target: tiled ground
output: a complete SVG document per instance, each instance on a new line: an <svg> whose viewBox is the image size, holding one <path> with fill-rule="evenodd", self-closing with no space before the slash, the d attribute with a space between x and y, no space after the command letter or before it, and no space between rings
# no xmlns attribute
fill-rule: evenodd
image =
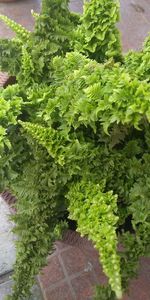
<svg viewBox="0 0 150 300"><path fill-rule="evenodd" d="M48 258L48 265L43 269L42 273L39 277L39 281L44 295L44 300L92 300L94 292L94 285L100 284L104 284L108 281L105 276L99 263L99 257L97 251L93 247L91 243L84 238L81 238L78 233L68 231L64 237L65 238L61 241L56 242L56 249L54 253ZM133 280L130 285L129 292L130 295L125 295L122 300L150 300L150 258L142 258L140 262L140 269L138 278Z"/></svg>
<svg viewBox="0 0 150 300"><path fill-rule="evenodd" d="M105 283L106 279L98 262L98 255L97 251L93 248L92 244L84 238L81 238L78 233L68 231L64 237L63 241L56 241L56 249L54 253L48 259L48 265L44 268L42 273L39 277L40 284L45 296L45 300L92 300L93 292L93 285L100 283L98 282Z"/></svg>

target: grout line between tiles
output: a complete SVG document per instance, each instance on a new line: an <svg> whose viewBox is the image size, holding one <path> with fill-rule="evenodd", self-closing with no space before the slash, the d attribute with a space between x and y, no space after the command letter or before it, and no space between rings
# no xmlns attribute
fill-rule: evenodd
<svg viewBox="0 0 150 300"><path fill-rule="evenodd" d="M70 288L71 293L74 300L76 300L76 295L74 291L73 286L72 286L70 278L66 270L64 263L62 259L61 254L58 254L58 258L61 266L63 270L66 280Z"/></svg>

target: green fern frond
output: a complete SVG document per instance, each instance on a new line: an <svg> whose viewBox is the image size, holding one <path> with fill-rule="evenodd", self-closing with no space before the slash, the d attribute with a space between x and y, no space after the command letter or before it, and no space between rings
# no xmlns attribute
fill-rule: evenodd
<svg viewBox="0 0 150 300"><path fill-rule="evenodd" d="M34 18L35 19L37 19L40 15L41 14L36 13L32 8L31 13Z"/></svg>
<svg viewBox="0 0 150 300"><path fill-rule="evenodd" d="M68 6L69 0L56 0L58 1L54 0L42 0L42 14L45 14L43 13L47 14L50 8L51 9L53 7L59 6L61 9L65 9L67 8L68 10Z"/></svg>
<svg viewBox="0 0 150 300"><path fill-rule="evenodd" d="M118 221L117 212L117 196L110 191L106 193L103 192L104 187L104 183L98 184L93 183L82 180L82 181L76 184L73 184L67 196L69 200L69 205L70 219L77 221L78 226L77 230L83 235L88 237L94 244L100 255L100 260L102 264L105 274L108 276L110 285L113 291L115 292L117 299L121 299L122 297L121 277L120 272L120 260L117 254L117 245L116 226Z"/></svg>
<svg viewBox="0 0 150 300"><path fill-rule="evenodd" d="M30 55L27 50L23 45L22 47L22 63L21 74L19 74L18 79L18 81L24 82L26 86L33 83L34 82L33 78L34 70L34 66L33 64L31 55Z"/></svg>
<svg viewBox="0 0 150 300"><path fill-rule="evenodd" d="M63 143L64 137L60 135L58 131L57 131L52 128L44 128L44 127L37 124L33 124L29 122L23 122L19 121L22 126L32 137L34 139L37 141L39 145L41 145L46 148L51 157L53 157L56 161L62 165L63 165L64 161L64 156L60 157L61 155L59 154L61 147L61 145L62 141Z"/></svg>
<svg viewBox="0 0 150 300"><path fill-rule="evenodd" d="M83 53L88 54L93 60L93 58L100 62L102 62L110 58L114 57L115 60L122 60L120 36L119 32L115 24L119 21L119 0L92 0L90 1L85 1L84 6L83 16L81 18L81 24L77 29L76 34L75 49Z"/></svg>
<svg viewBox="0 0 150 300"><path fill-rule="evenodd" d="M0 20L4 21L6 25L16 33L19 38L23 41L28 39L30 35L30 32L22 26L6 16L0 14Z"/></svg>
<svg viewBox="0 0 150 300"><path fill-rule="evenodd" d="M0 69L5 72L7 72L11 75L15 76L19 73L21 66L21 45L19 40L15 38L13 39L0 39Z"/></svg>

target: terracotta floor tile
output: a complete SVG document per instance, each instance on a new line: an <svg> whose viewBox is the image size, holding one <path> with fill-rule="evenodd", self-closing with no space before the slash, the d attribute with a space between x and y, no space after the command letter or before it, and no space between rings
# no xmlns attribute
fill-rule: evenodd
<svg viewBox="0 0 150 300"><path fill-rule="evenodd" d="M56 247L59 252L63 251L68 250L72 247L66 243L62 241L56 241L55 243Z"/></svg>
<svg viewBox="0 0 150 300"><path fill-rule="evenodd" d="M140 260L140 275L147 278L149 281L150 284L150 257L142 257Z"/></svg>
<svg viewBox="0 0 150 300"><path fill-rule="evenodd" d="M150 300L150 258L145 257L140 259L140 264L139 275L137 279L132 279L129 287L129 296L128 294L124 295L123 299L121 300Z"/></svg>
<svg viewBox="0 0 150 300"><path fill-rule="evenodd" d="M59 260L57 256L53 256L49 261L48 265L42 270L42 274L40 275L40 279L43 289L46 289L51 286L51 285L56 283L65 278L64 273L61 266L59 262Z"/></svg>
<svg viewBox="0 0 150 300"><path fill-rule="evenodd" d="M67 230L64 234L62 241L56 241L56 245L59 250L63 250L67 247L72 246L78 247L85 254L93 256L94 253L94 251L97 256L97 250L93 248L92 242L88 240L84 237L81 238L80 234L77 232L71 230Z"/></svg>
<svg viewBox="0 0 150 300"><path fill-rule="evenodd" d="M71 247L70 249L61 253L61 256L67 272L69 276L70 275L75 274L75 273L80 272L84 272L84 270L87 266L88 261L87 260L85 256L82 252L81 250L76 247Z"/></svg>
<svg viewBox="0 0 150 300"><path fill-rule="evenodd" d="M150 300L150 281L149 279L149 284L148 286L148 282L147 282L141 278L140 278L136 280L133 280L129 290L129 298L132 300Z"/></svg>
<svg viewBox="0 0 150 300"><path fill-rule="evenodd" d="M97 279L97 283L105 284L107 283L107 279L103 272L102 266L101 265L99 261L99 256L98 252L95 248L91 246L92 247L88 247L84 249L82 249L82 251L86 257L87 261L92 265L92 269L93 269L96 275Z"/></svg>
<svg viewBox="0 0 150 300"><path fill-rule="evenodd" d="M90 299L93 295L94 288L95 282L95 280L92 274L85 274L83 275L78 277L72 280L71 283L76 294L76 300L85 300Z"/></svg>
<svg viewBox="0 0 150 300"><path fill-rule="evenodd" d="M94 267L94 271L96 275L97 283L97 284L101 284L103 285L107 283L108 281L108 279L104 273L103 272L102 267L98 262L97 264L95 263Z"/></svg>
<svg viewBox="0 0 150 300"><path fill-rule="evenodd" d="M53 290L46 290L46 292L45 292L47 300L74 300L71 293L69 286L65 283L66 284L63 284Z"/></svg>
<svg viewBox="0 0 150 300"><path fill-rule="evenodd" d="M126 295L123 296L122 300L132 300L128 297L130 296L126 294Z"/></svg>

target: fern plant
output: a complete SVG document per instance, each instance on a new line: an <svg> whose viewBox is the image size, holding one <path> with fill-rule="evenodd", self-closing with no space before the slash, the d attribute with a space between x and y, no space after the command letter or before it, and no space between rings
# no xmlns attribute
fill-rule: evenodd
<svg viewBox="0 0 150 300"><path fill-rule="evenodd" d="M119 32L117 28L115 23L119 21L119 4L118 0L113 1L107 0L100 1L94 0L96 1L85 1L84 9L84 13L83 13L81 25L77 28L76 37L77 38L76 47L78 51L87 54L90 58L94 58L99 62L103 62L109 58L113 58L118 61L122 60L121 47Z"/></svg>
<svg viewBox="0 0 150 300"><path fill-rule="evenodd" d="M17 258L15 266L13 294L8 299L16 300L23 299L29 295L35 276L46 262L46 257L53 249L53 242L60 237L67 225L64 220L66 213L69 213L69 218L77 222L77 230L91 240L99 252L100 258L104 271L108 278L108 285L98 287L95 295L96 299L107 300L120 299L127 287L131 277L135 276L138 269L139 256L150 254L150 215L149 211L150 179L149 165L150 161L150 138L149 133L150 123L149 37L140 53L130 52L125 56L121 52L119 33L115 26L119 18L119 8L118 1L93 0L84 2L83 15L75 15L68 10L68 0L43 0L40 14L32 13L35 20L35 30L31 33L6 17L0 16L16 33L16 37L12 40L0 40L0 65L2 69L17 77L17 84L0 91L0 166L1 190L8 188L17 197L16 214L13 218L16 224L15 231L18 236L17 246ZM122 250L117 246L122 243Z"/></svg>

